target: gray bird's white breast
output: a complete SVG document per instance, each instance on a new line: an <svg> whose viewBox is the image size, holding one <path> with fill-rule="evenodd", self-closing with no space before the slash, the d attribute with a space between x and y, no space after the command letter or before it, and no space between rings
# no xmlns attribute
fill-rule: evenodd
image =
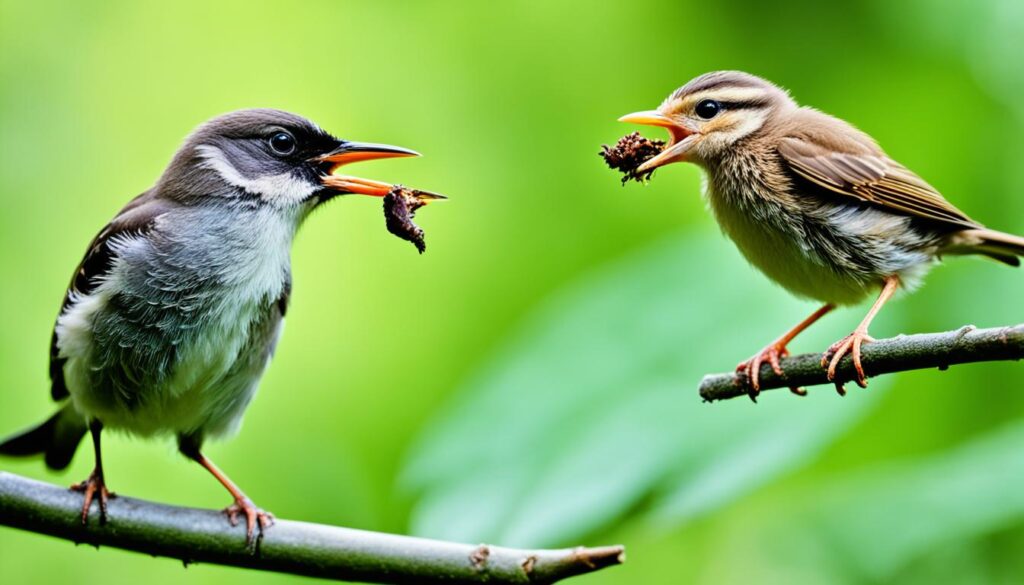
<svg viewBox="0 0 1024 585"><path fill-rule="evenodd" d="M160 216L148 234L122 237L112 244L117 252L110 272L89 295L76 298L59 318L56 329L60 356L67 359L64 369L66 383L76 409L87 417L100 419L105 425L147 436L160 433L219 435L234 432L269 360L282 326L280 300L290 285L290 246L305 209L289 215L266 206L224 208L238 202L225 201L214 204L179 208Z"/></svg>

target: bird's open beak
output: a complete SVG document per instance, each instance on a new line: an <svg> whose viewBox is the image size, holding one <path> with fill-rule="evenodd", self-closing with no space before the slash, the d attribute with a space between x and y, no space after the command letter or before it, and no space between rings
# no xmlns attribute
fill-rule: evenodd
<svg viewBox="0 0 1024 585"><path fill-rule="evenodd" d="M356 162L378 159L421 156L418 152L400 147L380 144L342 141L336 149L315 159L316 162L326 165L326 173L321 179L324 186L339 193L354 194L383 197L395 188L395 184L345 175L335 174L342 166ZM417 190L418 198L425 203L435 200L447 198L443 195Z"/></svg>
<svg viewBox="0 0 1024 585"><path fill-rule="evenodd" d="M636 124L654 126L666 128L670 132L671 138L669 145L659 154L648 160L637 168L635 172L643 172L653 170L661 166L675 162L683 162L700 134L684 126L678 122L656 110L637 112L620 117L618 121Z"/></svg>

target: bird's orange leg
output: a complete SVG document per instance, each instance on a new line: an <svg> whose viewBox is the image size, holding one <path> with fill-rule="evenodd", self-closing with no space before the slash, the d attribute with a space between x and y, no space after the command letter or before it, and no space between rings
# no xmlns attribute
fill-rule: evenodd
<svg viewBox="0 0 1024 585"><path fill-rule="evenodd" d="M100 421L96 420L91 422L89 426L94 445L95 467L87 479L70 487L71 490L83 493L84 500L81 512L81 521L83 525L87 524L88 517L92 502L98 497L100 517L99 521L101 525L106 524L107 518L107 505L110 498L116 497L114 493L109 492L105 484L101 453L100 435L102 428Z"/></svg>
<svg viewBox="0 0 1024 585"><path fill-rule="evenodd" d="M885 279L881 293L865 317L854 332L833 344L824 354L822 358L822 367L827 367L827 377L829 381L835 381L837 366L845 355L852 352L852 358L856 372L856 383L863 388L867 388L867 382L861 359L861 347L864 342L875 341L868 334L868 327L881 308L894 294L900 283L898 276L890 276ZM841 395L845 395L845 389L842 383L836 383L837 392Z"/></svg>
<svg viewBox="0 0 1024 585"><path fill-rule="evenodd" d="M826 304L752 357L737 366L736 372L745 376L749 383L749 390L748 394L755 402L760 390L759 374L762 365L766 359L776 374L782 376L783 372L779 360L789 354L787 346L797 335L835 308L833 304ZM790 387L791 391L799 395L806 395L805 391L796 387Z"/></svg>
<svg viewBox="0 0 1024 585"><path fill-rule="evenodd" d="M193 453L188 451L186 454L210 472L232 495L235 501L232 505L223 510L232 526L236 526L238 522L238 516L243 513L246 518L246 546L254 550L257 543L254 539L254 532L257 524L259 528L259 537L262 538L264 530L273 525L273 515L255 506L249 497L245 495L237 485L228 478L216 465L200 452L197 450Z"/></svg>

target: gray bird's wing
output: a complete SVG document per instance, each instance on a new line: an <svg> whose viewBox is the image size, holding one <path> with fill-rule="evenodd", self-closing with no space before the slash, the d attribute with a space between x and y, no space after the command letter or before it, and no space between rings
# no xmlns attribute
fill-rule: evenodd
<svg viewBox="0 0 1024 585"><path fill-rule="evenodd" d="M168 199L156 197L154 190L149 190L136 197L115 216L92 241L75 272L64 298L60 313L64 313L74 299L91 294L109 271L113 264L115 253L110 243L120 236L143 234L151 230L156 219L174 205ZM54 400L59 401L69 396L63 373L64 359L59 356L57 333L55 328L51 336L49 371L51 382L51 395Z"/></svg>
<svg viewBox="0 0 1024 585"><path fill-rule="evenodd" d="M778 152L793 171L802 178L835 193L880 206L889 210L938 222L957 228L977 228L981 226L942 197L940 193L911 171L886 156L871 143L862 144L853 140L842 143L843 150L825 144L812 133L783 137L778 143Z"/></svg>

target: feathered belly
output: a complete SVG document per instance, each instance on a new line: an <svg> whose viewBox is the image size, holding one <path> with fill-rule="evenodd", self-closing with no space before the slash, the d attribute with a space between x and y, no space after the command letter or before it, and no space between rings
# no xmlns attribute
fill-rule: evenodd
<svg viewBox="0 0 1024 585"><path fill-rule="evenodd" d="M61 351L67 358L64 371L67 385L76 409L86 417L100 419L107 427L120 428L139 435L202 433L206 435L219 435L233 432L255 392L280 329L280 320L276 319L268 303L240 303L231 309L223 308L216 313L205 312L182 319L180 314L163 316L163 328L140 327L117 308L118 302L101 289L94 298L84 299L71 307L58 324Z"/></svg>
<svg viewBox="0 0 1024 585"><path fill-rule="evenodd" d="M873 209L854 206L831 205L808 209L806 214L798 214L765 208L754 213L719 197L710 196L710 206L725 234L732 239L745 258L772 280L797 296L840 305L856 304L876 290L886 276L899 275L905 286L914 287L930 266L933 258L926 245L918 240L907 218Z"/></svg>
<svg viewBox="0 0 1024 585"><path fill-rule="evenodd" d="M744 225L740 222L722 223L723 230L732 239L743 256L770 279L798 297L839 304L853 304L863 299L868 291L865 282L832 269L811 249L807 248L801 240L789 234L765 225Z"/></svg>

